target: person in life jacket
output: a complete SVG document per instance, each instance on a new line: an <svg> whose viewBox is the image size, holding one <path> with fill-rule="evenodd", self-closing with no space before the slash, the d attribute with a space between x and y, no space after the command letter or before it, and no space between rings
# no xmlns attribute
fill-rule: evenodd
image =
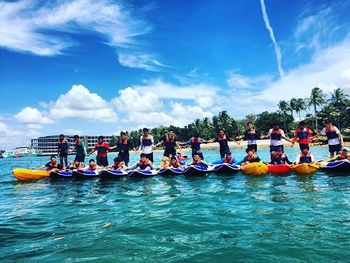
<svg viewBox="0 0 350 263"><path fill-rule="evenodd" d="M194 154L192 162L191 161L190 165L199 166L207 168L208 166L209 165L205 163L201 158L199 154Z"/></svg>
<svg viewBox="0 0 350 263"><path fill-rule="evenodd" d="M75 157L74 162L77 162L84 163L86 154L86 148L84 142L81 140L79 135L74 135L74 139L75 147L73 151L77 152Z"/></svg>
<svg viewBox="0 0 350 263"><path fill-rule="evenodd" d="M90 159L89 162L89 164L83 169L86 171L97 171L95 170L102 168L98 165L97 165L94 159Z"/></svg>
<svg viewBox="0 0 350 263"><path fill-rule="evenodd" d="M129 168L129 170L139 169L140 170L153 170L154 168L151 161L147 158L147 155L142 153L140 156L140 159L136 164Z"/></svg>
<svg viewBox="0 0 350 263"><path fill-rule="evenodd" d="M270 163L271 164L277 165L282 164L292 164L291 160L290 162L286 154L280 149L276 152L275 152Z"/></svg>
<svg viewBox="0 0 350 263"><path fill-rule="evenodd" d="M40 170L45 168L48 171L58 171L63 169L63 166L59 163L57 161L56 156L52 155L50 158L50 162L49 162L42 166L38 168Z"/></svg>
<svg viewBox="0 0 350 263"><path fill-rule="evenodd" d="M347 148L343 148L341 153L330 160L328 161L344 160L350 160L350 150Z"/></svg>
<svg viewBox="0 0 350 263"><path fill-rule="evenodd" d="M237 163L243 165L249 163L258 162L262 161L261 160L258 156L254 149L247 148L246 151L246 156L239 162Z"/></svg>
<svg viewBox="0 0 350 263"><path fill-rule="evenodd" d="M143 134L140 138L140 142L139 151L142 151L142 154L145 154L149 161L150 160L152 162L154 161L153 157L153 153L154 139L153 137L149 132L148 128L143 128Z"/></svg>
<svg viewBox="0 0 350 263"><path fill-rule="evenodd" d="M109 167L108 168L112 170L123 170L124 168L124 163L122 159L118 157L115 157L113 160L113 164Z"/></svg>
<svg viewBox="0 0 350 263"><path fill-rule="evenodd" d="M315 161L314 157L313 156L309 150L309 147L304 147L301 151L297 156L295 162L295 164L310 163L314 163Z"/></svg>
<svg viewBox="0 0 350 263"><path fill-rule="evenodd" d="M84 168L84 164L81 162L76 161L74 162L69 164L66 168L66 170L80 170Z"/></svg>
<svg viewBox="0 0 350 263"><path fill-rule="evenodd" d="M130 161L129 153L129 149L132 148L131 142L128 140L128 136L125 131L124 133L123 130L120 134L120 138L117 144L118 158L119 158L123 161L127 168L129 165L129 159Z"/></svg>
<svg viewBox="0 0 350 263"><path fill-rule="evenodd" d="M224 157L225 158L222 158L219 160L212 162L212 164L223 164L221 163L234 164L236 162L234 158L233 157L231 152L227 152Z"/></svg>
<svg viewBox="0 0 350 263"><path fill-rule="evenodd" d="M247 126L246 131L245 131L243 140L246 140L247 142L247 148L254 149L255 152L257 152L257 140L260 139L260 135L257 131L253 123L254 122L249 121L248 123L247 121Z"/></svg>
<svg viewBox="0 0 350 263"><path fill-rule="evenodd" d="M178 161L177 157L173 156L170 158L170 167L175 168L181 168L181 169L183 168L181 164L180 166L179 159Z"/></svg>
<svg viewBox="0 0 350 263"><path fill-rule="evenodd" d="M281 150L284 151L284 148L282 140L283 139L291 143L293 143L293 141L287 137L282 129L280 129L280 125L277 121L273 123L273 128L270 129L267 135L268 138L270 138L270 148L271 162L273 157L273 156L276 152Z"/></svg>
<svg viewBox="0 0 350 263"><path fill-rule="evenodd" d="M165 149L164 150L163 156L169 157L174 156L176 156L176 145L179 149L181 153L181 147L175 136L175 131L172 129L171 128L168 132L168 134L160 139L160 141L156 144L155 144L153 148L155 148L160 145L163 144Z"/></svg>
<svg viewBox="0 0 350 263"><path fill-rule="evenodd" d="M317 137L321 135L326 136L327 136L329 148L330 158L333 158L335 154L340 154L342 149L343 144L344 146L343 138L338 128L334 126L333 125L331 120L327 120L325 123L326 126L316 135Z"/></svg>
<svg viewBox="0 0 350 263"><path fill-rule="evenodd" d="M88 154L88 156L97 151L97 155L96 159L97 163L98 166L102 166L107 167L108 165L108 159L107 154L109 149L110 150L114 149L118 146L114 146L112 147L106 142L105 141L103 136L99 136L98 138L98 142L95 146L93 150Z"/></svg>
<svg viewBox="0 0 350 263"><path fill-rule="evenodd" d="M60 159L60 163L62 167L64 163L66 168L68 165L68 159L67 161L68 155L69 145L67 140L65 138L63 134L61 134L60 133L59 138L57 145L57 152Z"/></svg>
<svg viewBox="0 0 350 263"><path fill-rule="evenodd" d="M200 160L204 160L204 157L202 152L201 149L200 145L203 143L207 143L211 142L200 138L198 132L194 132L194 134L192 138L185 142L179 144L182 146L190 145L190 146L192 149L192 157L194 157L194 155L200 155L198 156L202 159Z"/></svg>
<svg viewBox="0 0 350 263"><path fill-rule="evenodd" d="M310 140L312 139L312 132L308 127L307 129L305 121L300 121L297 129L294 134L293 144L298 141L300 149L301 150L305 148L305 147L309 147Z"/></svg>
<svg viewBox="0 0 350 263"><path fill-rule="evenodd" d="M230 152L229 145L228 146L228 141L234 141L238 144L240 144L233 139L229 137L226 133L224 129L219 129L217 133L217 137L208 141L211 143L214 142L218 142L220 147L219 150L221 159L222 158L224 158L226 153Z"/></svg>

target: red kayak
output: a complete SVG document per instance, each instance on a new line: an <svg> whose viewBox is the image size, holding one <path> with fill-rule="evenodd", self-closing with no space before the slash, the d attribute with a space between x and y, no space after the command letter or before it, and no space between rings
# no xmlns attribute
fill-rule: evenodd
<svg viewBox="0 0 350 263"><path fill-rule="evenodd" d="M290 165L286 164L282 164L276 165L269 164L268 167L269 172L272 174L285 174L290 173L291 169L292 169Z"/></svg>

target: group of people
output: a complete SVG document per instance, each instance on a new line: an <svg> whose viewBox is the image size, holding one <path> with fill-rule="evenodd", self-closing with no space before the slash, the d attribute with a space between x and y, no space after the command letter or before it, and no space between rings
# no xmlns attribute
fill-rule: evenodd
<svg viewBox="0 0 350 263"><path fill-rule="evenodd" d="M105 141L102 135L93 149L87 154L85 145L78 135L74 136L74 151L76 155L73 163L69 165L67 160L69 145L63 134L59 135L58 146L58 155L61 163L58 163L55 156L52 156L50 162L44 166L49 170L54 169L63 169L64 166L69 169L95 170L101 167L117 170L128 169L155 169L154 165L153 150L162 144L164 148L162 163L175 168L181 167L188 158L187 156L182 156L182 147L186 146L190 146L191 150L192 161L189 165L198 165L209 166L204 161L204 156L201 148L201 144L217 142L219 146L220 159L212 164L224 163L245 165L246 163L262 161L258 155L258 140L264 138L270 138L270 164L292 164L285 153L283 139L293 144L299 143L300 151L294 163L309 163L316 162L310 150L310 143L314 138L322 135L327 137L330 156L330 160L339 159L349 159L349 150L343 147L344 144L342 136L338 128L333 125L331 121L326 121L325 126L320 132L316 132L314 136L311 130L307 128L305 122L301 121L298 126L292 139L288 138L280 127L278 122L273 123L273 127L268 132L267 136L260 136L252 122L248 122L243 140L247 140L246 156L240 161L236 161L233 157L229 147L229 141L235 141L239 144L240 142L228 136L224 129L219 129L215 138L207 140L200 138L199 132L195 132L189 140L182 142L177 140L175 133L172 129L155 144L154 139L147 128L143 128L143 133L140 138L138 149L132 147L126 132L121 132L119 140L115 146L111 146ZM130 150L141 152L140 158L138 162L132 166L129 166L130 158ZM108 161L108 151L114 149L118 150L118 155L114 159L113 164L109 166ZM96 160L90 158L88 166L84 166L85 157L90 155L97 151Z"/></svg>

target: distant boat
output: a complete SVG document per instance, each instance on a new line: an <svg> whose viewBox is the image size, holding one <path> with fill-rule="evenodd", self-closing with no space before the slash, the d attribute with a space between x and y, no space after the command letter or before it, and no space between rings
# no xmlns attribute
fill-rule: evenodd
<svg viewBox="0 0 350 263"><path fill-rule="evenodd" d="M38 156L38 154L35 150L35 149L27 147L18 147L13 151L6 151L3 153L3 157L6 158L11 157L15 158L26 157L34 157Z"/></svg>

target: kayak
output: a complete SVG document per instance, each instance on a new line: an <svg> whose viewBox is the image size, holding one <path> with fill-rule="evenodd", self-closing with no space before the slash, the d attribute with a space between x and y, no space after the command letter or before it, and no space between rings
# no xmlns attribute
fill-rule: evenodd
<svg viewBox="0 0 350 263"><path fill-rule="evenodd" d="M12 173L17 180L25 181L32 180L38 180L43 179L49 177L50 171L42 170L34 170L19 168L15 168Z"/></svg>
<svg viewBox="0 0 350 263"><path fill-rule="evenodd" d="M72 178L73 176L73 172L71 171L51 171L50 174L50 178L54 179L65 178Z"/></svg>
<svg viewBox="0 0 350 263"><path fill-rule="evenodd" d="M335 161L323 163L321 163L321 168L326 170L329 171L340 173L349 173L350 175L350 161L348 160L338 160L340 161Z"/></svg>
<svg viewBox="0 0 350 263"><path fill-rule="evenodd" d="M140 170L136 169L128 172L128 176L135 177L149 177L157 175L159 173L155 170Z"/></svg>
<svg viewBox="0 0 350 263"><path fill-rule="evenodd" d="M292 168L290 165L286 164L280 164L276 165L270 164L268 166L268 171L272 174L286 174L291 173L289 172L293 169Z"/></svg>
<svg viewBox="0 0 350 263"><path fill-rule="evenodd" d="M101 170L99 174L101 177L102 178L117 178L128 175L128 173L126 171L122 170Z"/></svg>
<svg viewBox="0 0 350 263"><path fill-rule="evenodd" d="M180 168L168 167L167 168L163 168L158 171L158 174L163 175L179 175L184 173L184 170Z"/></svg>
<svg viewBox="0 0 350 263"><path fill-rule="evenodd" d="M251 175L256 176L266 175L268 172L268 165L262 162L252 162L254 163L249 163L244 165L242 168L242 172L247 175Z"/></svg>
<svg viewBox="0 0 350 263"><path fill-rule="evenodd" d="M87 179L99 177L99 173L96 171L73 171L72 176L77 179Z"/></svg>
<svg viewBox="0 0 350 263"><path fill-rule="evenodd" d="M316 164L308 163L303 163L301 164L293 165L293 171L298 174L311 174L319 170L320 166Z"/></svg>
<svg viewBox="0 0 350 263"><path fill-rule="evenodd" d="M209 168L204 166L198 165L191 165L187 167L186 167L183 172L186 175L203 175L207 174L207 173L212 171L213 170Z"/></svg>
<svg viewBox="0 0 350 263"><path fill-rule="evenodd" d="M225 163L221 163L223 164L218 164L213 167L213 172L220 173L226 173L235 174L239 172L240 170L240 166L238 165L231 164Z"/></svg>

